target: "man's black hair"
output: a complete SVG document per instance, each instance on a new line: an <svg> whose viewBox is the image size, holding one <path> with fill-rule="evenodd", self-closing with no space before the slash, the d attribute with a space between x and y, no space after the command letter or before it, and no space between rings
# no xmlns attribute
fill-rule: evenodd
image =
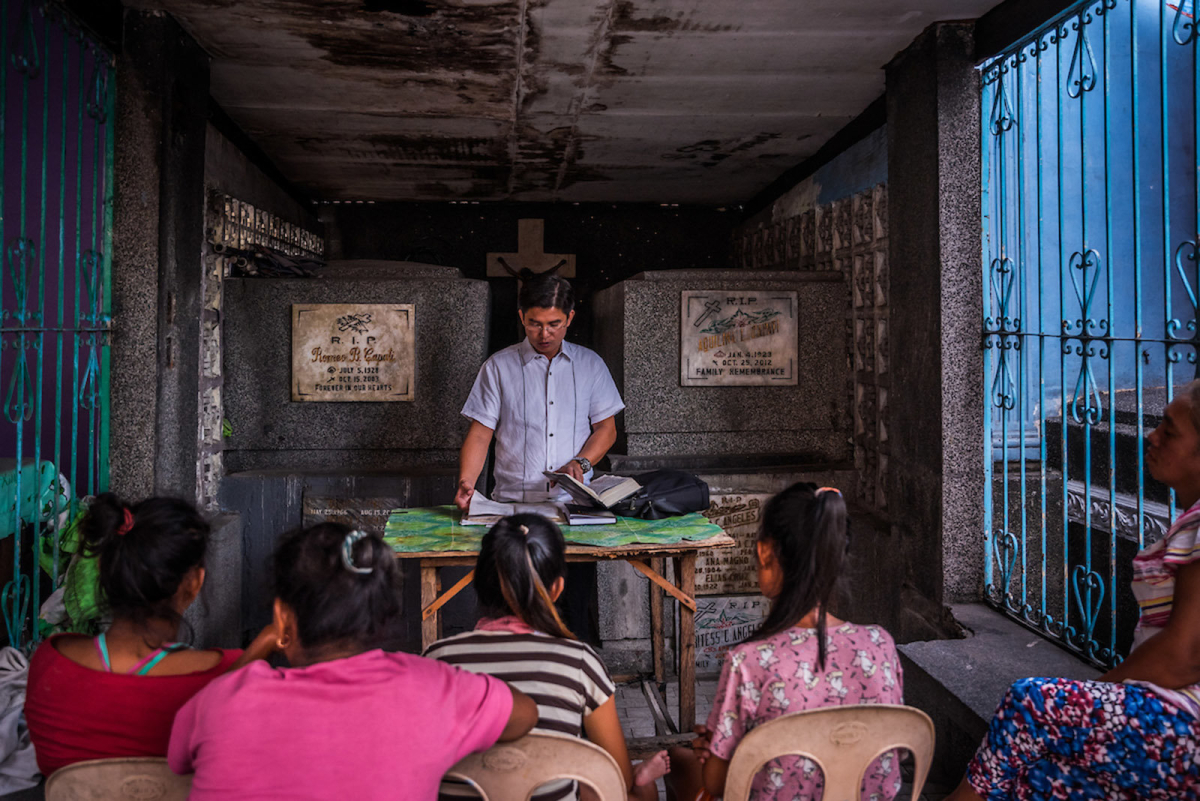
<svg viewBox="0 0 1200 801"><path fill-rule="evenodd" d="M572 286L568 281L556 275L543 275L534 277L524 282L519 295L519 309L524 312L532 308L556 308L569 315L574 310L574 295Z"/></svg>

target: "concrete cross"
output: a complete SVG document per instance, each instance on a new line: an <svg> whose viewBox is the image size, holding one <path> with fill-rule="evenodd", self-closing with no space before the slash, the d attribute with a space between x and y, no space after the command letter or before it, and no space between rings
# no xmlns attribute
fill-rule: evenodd
<svg viewBox="0 0 1200 801"><path fill-rule="evenodd" d="M487 276L492 277L510 276L518 279L519 283L541 273L550 272L565 278L575 278L575 254L550 254L544 252L544 219L519 219L518 224L518 251L514 253L487 253Z"/></svg>

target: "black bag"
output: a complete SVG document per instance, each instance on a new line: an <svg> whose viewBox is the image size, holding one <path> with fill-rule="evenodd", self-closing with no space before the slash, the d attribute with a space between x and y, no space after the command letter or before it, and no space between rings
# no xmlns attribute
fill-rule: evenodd
<svg viewBox="0 0 1200 801"><path fill-rule="evenodd" d="M710 504L708 485L695 475L680 470L660 470L634 476L642 488L632 495L613 506L610 510L618 515L653 520L707 510Z"/></svg>

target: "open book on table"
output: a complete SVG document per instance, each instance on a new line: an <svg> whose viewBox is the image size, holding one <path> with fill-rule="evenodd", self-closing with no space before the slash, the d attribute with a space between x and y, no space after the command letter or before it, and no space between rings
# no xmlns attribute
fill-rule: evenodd
<svg viewBox="0 0 1200 801"><path fill-rule="evenodd" d="M472 495L468 512L461 518L461 525L492 526L504 517L522 513L532 513L541 515L560 525L586 525L609 524L617 522L615 516L605 510L591 506L585 508L574 505L550 502L534 503L509 503L492 501L478 491Z"/></svg>
<svg viewBox="0 0 1200 801"><path fill-rule="evenodd" d="M544 471L544 475L549 479L556 482L564 490L581 506L609 510L613 506L641 489L641 485L634 478L609 475L594 478L590 486L583 483L566 473L550 471Z"/></svg>

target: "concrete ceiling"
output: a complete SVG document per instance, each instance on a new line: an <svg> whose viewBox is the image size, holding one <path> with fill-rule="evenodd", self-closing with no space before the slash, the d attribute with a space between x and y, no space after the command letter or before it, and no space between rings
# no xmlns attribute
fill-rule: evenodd
<svg viewBox="0 0 1200 801"><path fill-rule="evenodd" d="M134 0L128 5L169 10L212 56L211 90L215 99L295 185L321 200L545 200L725 204L746 200L815 151L883 92L882 66L933 21L978 17L998 0L421 0Z"/></svg>

